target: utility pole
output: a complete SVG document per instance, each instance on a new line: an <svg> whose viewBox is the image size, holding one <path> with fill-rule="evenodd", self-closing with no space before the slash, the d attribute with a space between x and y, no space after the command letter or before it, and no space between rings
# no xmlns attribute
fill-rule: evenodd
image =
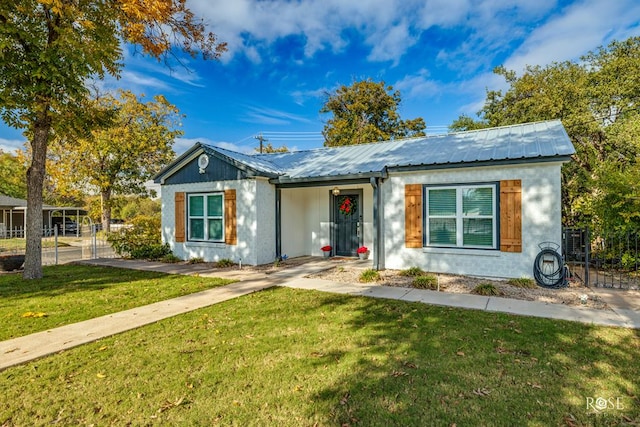
<svg viewBox="0 0 640 427"><path fill-rule="evenodd" d="M263 142L268 141L267 139L263 137L262 133L258 134L260 135L253 137L258 140L259 140L260 144L259 151L261 155L263 152Z"/></svg>

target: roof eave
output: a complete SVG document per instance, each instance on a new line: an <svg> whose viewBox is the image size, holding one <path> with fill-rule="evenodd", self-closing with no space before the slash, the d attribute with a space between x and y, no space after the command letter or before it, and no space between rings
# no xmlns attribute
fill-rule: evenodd
<svg viewBox="0 0 640 427"><path fill-rule="evenodd" d="M320 176L293 178L291 178L285 175L270 179L269 182L281 188L290 188L299 187L318 186L341 185L359 183L368 183L371 177L386 177L386 170L381 171L376 171L361 173L340 175Z"/></svg>
<svg viewBox="0 0 640 427"><path fill-rule="evenodd" d="M275 173L260 171L248 165L212 149L211 153L214 157L231 164L241 170L247 173L248 177L256 177L277 178L279 175Z"/></svg>
<svg viewBox="0 0 640 427"><path fill-rule="evenodd" d="M438 164L418 165L396 166L389 166L388 169L391 172L404 172L428 170L447 169L472 167L487 166L502 166L528 164L557 162L566 163L572 160L571 155L560 155L556 156L544 157L525 158L511 159L493 160L466 162L462 162Z"/></svg>

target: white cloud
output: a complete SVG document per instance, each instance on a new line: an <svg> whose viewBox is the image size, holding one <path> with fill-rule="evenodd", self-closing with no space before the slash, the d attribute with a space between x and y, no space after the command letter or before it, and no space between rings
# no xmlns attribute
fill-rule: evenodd
<svg viewBox="0 0 640 427"><path fill-rule="evenodd" d="M289 125L295 122L298 123L310 123L311 121L307 118L284 111L268 108L250 106L246 107L247 112L240 120L251 123L267 125Z"/></svg>
<svg viewBox="0 0 640 427"><path fill-rule="evenodd" d="M248 143L241 143L250 138L245 138L245 140L235 143L223 141L218 141L212 140L206 137L200 137L198 138L176 138L174 145L174 150L178 156L183 153L194 145L199 142L204 144L218 147L237 152L248 154L255 152L255 144L251 145Z"/></svg>
<svg viewBox="0 0 640 427"><path fill-rule="evenodd" d="M14 153L19 150L23 150L25 145L26 140L22 139L10 139L0 138L0 150L5 152Z"/></svg>
<svg viewBox="0 0 640 427"><path fill-rule="evenodd" d="M428 70L422 68L417 75L408 75L394 84L393 87L401 92L403 99L417 98L434 97L442 93L443 91L443 84L439 82L430 79Z"/></svg>
<svg viewBox="0 0 640 427"><path fill-rule="evenodd" d="M418 41L418 37L410 34L409 24L405 20L389 28L384 34L376 33L370 36L367 40L372 47L371 53L369 54L368 59L374 61L385 61L389 60L393 61L394 65L397 65L402 54L404 52Z"/></svg>
<svg viewBox="0 0 640 427"><path fill-rule="evenodd" d="M307 0L303 2L283 0L262 1L258 0L190 0L190 6L198 16L202 16L219 39L228 43L229 51L221 57L223 62L231 61L236 55L242 54L257 64L266 59L274 42L290 36L298 37L303 44L304 54L310 58L322 49L340 53L354 41L350 37L357 34L369 49L368 60L379 62L390 61L395 65L421 38L426 30L436 27L452 30L465 35L465 42L439 55L442 60L451 61L451 69L467 68L478 69L490 62L495 55L510 51L509 42L519 39L527 39L518 54L525 59L538 59L549 45L545 40L553 40L558 51L576 51L592 46L593 40L603 37L602 31L615 32L635 19L640 13L636 0L586 0L567 7L567 17L559 16L553 22L538 29L530 27L537 22L544 22L558 5L557 0L484 0L480 2L469 0L363 0L357 1L331 0ZM575 32L583 41L576 46ZM622 22L615 22L622 16Z"/></svg>
<svg viewBox="0 0 640 427"><path fill-rule="evenodd" d="M640 4L635 0L586 0L572 5L564 9L560 13L535 30L530 35L505 63L506 68L521 72L526 65L545 65L566 60L575 60L589 51L600 45L606 45L614 38L625 39L632 35L640 34L638 19L640 15Z"/></svg>

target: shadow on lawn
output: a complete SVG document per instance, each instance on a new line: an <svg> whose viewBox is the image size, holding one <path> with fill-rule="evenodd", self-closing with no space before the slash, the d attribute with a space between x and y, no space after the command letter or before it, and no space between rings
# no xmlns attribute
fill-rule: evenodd
<svg viewBox="0 0 640 427"><path fill-rule="evenodd" d="M595 327L576 323L432 306L422 304L361 298L358 310L347 314L342 321L357 341L356 348L348 354L336 356L352 364L340 378L316 394L313 399L330 408L329 419L339 425L409 425L414 424L457 425L540 425L611 425L640 420L640 388L636 379L640 377L640 341L636 330ZM309 307L310 312L320 309L338 313L349 297L320 295L317 307Z"/></svg>
<svg viewBox="0 0 640 427"><path fill-rule="evenodd" d="M44 278L35 280L24 280L21 274L12 274L0 275L0 298L11 298L15 299L52 296L51 297L73 292L92 290L97 291L111 287L120 283L142 280L151 280L163 278L163 281L172 276L163 273L147 272L107 267L101 267L69 264L67 265L44 267Z"/></svg>

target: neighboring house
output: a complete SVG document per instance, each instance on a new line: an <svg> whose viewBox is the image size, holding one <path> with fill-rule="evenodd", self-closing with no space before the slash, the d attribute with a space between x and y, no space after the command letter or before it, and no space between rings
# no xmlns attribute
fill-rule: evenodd
<svg viewBox="0 0 640 427"><path fill-rule="evenodd" d="M26 227L26 218L27 200L15 198L0 194L0 238L13 237L24 237L24 231ZM43 227L48 228L58 227L60 234L78 234L77 224L71 218L78 219L87 213L84 209L73 207L58 207L44 204L42 208L43 220ZM61 226L65 223L65 227Z"/></svg>
<svg viewBox="0 0 640 427"><path fill-rule="evenodd" d="M548 121L435 136L359 145L285 153L248 155L197 143L154 178L161 186L163 240L169 244L174 254L183 259L198 257L211 261L227 258L250 265L269 263L282 256L322 255L320 247L331 244L335 256L355 256L357 248L363 245L369 248L376 269L418 266L428 271L495 277L530 277L540 244L546 242L561 243L561 167L575 151L560 121Z"/></svg>

